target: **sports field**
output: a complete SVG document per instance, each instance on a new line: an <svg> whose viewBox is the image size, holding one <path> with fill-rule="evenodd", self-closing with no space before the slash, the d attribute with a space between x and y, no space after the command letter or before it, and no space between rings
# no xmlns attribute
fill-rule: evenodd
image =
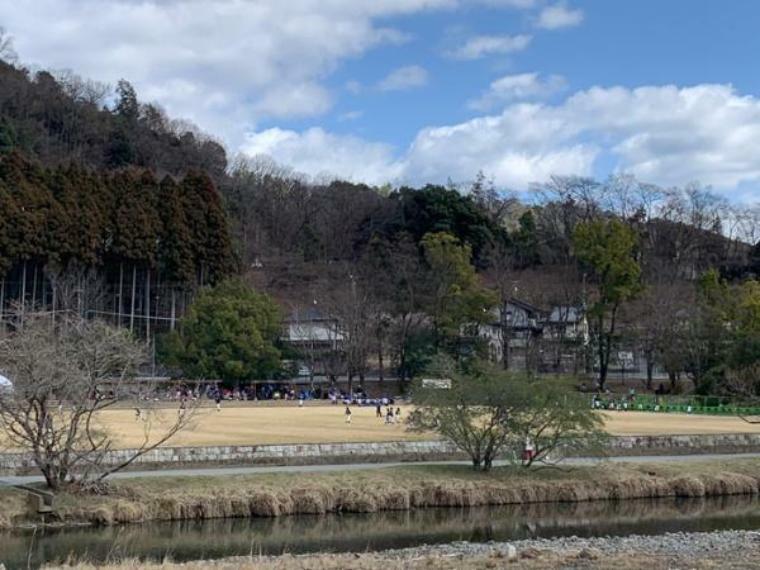
<svg viewBox="0 0 760 570"><path fill-rule="evenodd" d="M296 406L253 406L225 407L219 412L212 408L204 408L197 410L192 427L177 435L168 445L181 446L346 442L362 442L419 439L431 439L431 434L411 434L401 425L385 425L384 421L375 417L375 409L368 407L353 407L352 424L345 424L344 406L317 405L300 408ZM734 417L675 414L660 414L641 412L605 412L607 430L614 435L698 434L751 432L760 433L760 424L750 424ZM119 445L125 447L135 446L143 441L146 422L136 419L134 410L108 410L102 414L102 420L119 435ZM160 431L160 413L152 429ZM402 407L402 418L408 413L409 407ZM163 412L168 419L176 412Z"/></svg>

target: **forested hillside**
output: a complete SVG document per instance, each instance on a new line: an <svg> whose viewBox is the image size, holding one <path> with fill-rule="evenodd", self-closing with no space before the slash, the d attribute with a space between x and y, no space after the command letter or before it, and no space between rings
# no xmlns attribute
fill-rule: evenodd
<svg viewBox="0 0 760 570"><path fill-rule="evenodd" d="M704 187L660 188L621 174L604 181L576 177L554 178L519 196L494 188L483 175L465 186L375 187L344 181L314 181L260 158L237 157L230 165L223 147L188 123L169 119L156 105L141 102L129 82L121 81L114 89L65 73L36 72L0 61L0 305L7 313L16 302L102 314L143 334L173 327L198 288L240 271L249 283L276 298L287 314L308 307L342 324L343 346L320 365L331 375L363 376L373 369L407 377L418 371L435 351L477 351L478 326L495 326L508 353L508 303L514 298L550 313L558 307L562 318L583 313L589 317L591 344L581 346L531 330L523 346L525 366L559 371L569 351L589 371L620 347L644 354L650 382L655 365L668 373L674 388L683 375L698 383L722 381L756 361L744 350L729 367L727 352L739 348L716 341L717 330L743 330L737 306L754 302L756 276L760 273L760 210L749 205L736 206ZM624 284L609 283L610 267L634 267ZM595 355L590 347L604 345L606 352Z"/></svg>
<svg viewBox="0 0 760 570"><path fill-rule="evenodd" d="M224 177L227 161L223 147L189 123L170 119L159 106L139 102L134 89L127 81L120 81L114 91L106 85L81 78L69 72L53 73L44 70L34 73L0 60L0 150L17 149L26 156L47 166L65 165L74 162L82 166L98 170L135 166L151 169L160 177L164 174L179 175L191 169L205 171L217 184Z"/></svg>

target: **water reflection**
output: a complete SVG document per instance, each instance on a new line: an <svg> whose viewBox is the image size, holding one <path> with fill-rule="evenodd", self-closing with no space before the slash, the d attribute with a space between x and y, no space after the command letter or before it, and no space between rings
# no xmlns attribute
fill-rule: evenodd
<svg viewBox="0 0 760 570"><path fill-rule="evenodd" d="M670 499L577 503L519 505L487 508L455 509L432 509L359 515L296 516L273 519L232 519L197 522L159 523L102 528L84 528L32 533L28 532L0 535L0 559L9 569L35 567L45 562L62 561L74 556L97 561L126 557L159 559L167 555L178 561L260 553L269 554L286 552L343 551L392 548L460 540L481 541L569 535L586 536L600 535L647 534L676 531L704 531L724 529L760 529L760 501L757 497L733 496L704 499Z"/></svg>

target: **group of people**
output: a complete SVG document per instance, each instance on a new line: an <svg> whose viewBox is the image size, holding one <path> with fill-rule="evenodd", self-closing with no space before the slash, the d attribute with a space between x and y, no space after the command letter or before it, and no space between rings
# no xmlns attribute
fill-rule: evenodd
<svg viewBox="0 0 760 570"><path fill-rule="evenodd" d="M386 405L384 412L381 403L377 403L376 406L376 418L380 419L384 419L385 424L389 425L401 422L402 412L400 407L393 408L391 405ZM345 423L350 424L352 423L352 419L353 413L350 404L346 404L344 412L345 419Z"/></svg>

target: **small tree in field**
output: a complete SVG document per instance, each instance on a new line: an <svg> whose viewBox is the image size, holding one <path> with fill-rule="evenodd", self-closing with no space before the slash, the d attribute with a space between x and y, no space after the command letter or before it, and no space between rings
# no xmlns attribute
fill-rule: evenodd
<svg viewBox="0 0 760 570"><path fill-rule="evenodd" d="M139 457L167 441L190 422L192 410L187 409L153 418L149 410L141 412L143 443L117 464L105 460L115 445L116 433L100 415L104 410L135 400L140 392L151 388L141 383L139 390L133 379L144 358L143 348L126 333L99 321L87 321L77 316L45 315L32 314L25 317L23 323L0 339L0 374L8 378L13 385L0 389L0 445L29 454L50 488L56 490L66 485L99 482L111 474L126 467Z"/></svg>
<svg viewBox="0 0 760 570"><path fill-rule="evenodd" d="M490 471L494 460L508 449L520 449L527 437L533 443L536 454L525 465L530 466L534 461L545 461L550 453L553 460L558 460L567 453L588 447L602 435L601 420L582 399L569 393L555 381L507 372L477 360L456 365L447 359L438 359L429 372L436 377L447 380L445 389L440 382L434 387L427 387L422 383L418 384L412 397L416 407L408 419L409 428L416 431L435 431L469 455L475 470Z"/></svg>
<svg viewBox="0 0 760 570"><path fill-rule="evenodd" d="M187 376L200 379L214 378L232 382L245 381L256 378L267 378L279 370L281 353L277 346L281 330L281 317L278 307L269 296L255 291L239 279L231 279L200 292L191 306L182 322L179 332L170 334L163 342L162 357L166 363L179 366Z"/></svg>
<svg viewBox="0 0 760 570"><path fill-rule="evenodd" d="M521 409L515 409L511 418L510 425L519 442L529 441L533 447L533 454L525 458L523 465L529 468L533 463L554 464L568 456L591 452L600 453L603 449L602 445L606 437L601 416L593 411L586 398L571 388L575 382L570 379L541 377L529 379L522 389L527 391L526 405Z"/></svg>

